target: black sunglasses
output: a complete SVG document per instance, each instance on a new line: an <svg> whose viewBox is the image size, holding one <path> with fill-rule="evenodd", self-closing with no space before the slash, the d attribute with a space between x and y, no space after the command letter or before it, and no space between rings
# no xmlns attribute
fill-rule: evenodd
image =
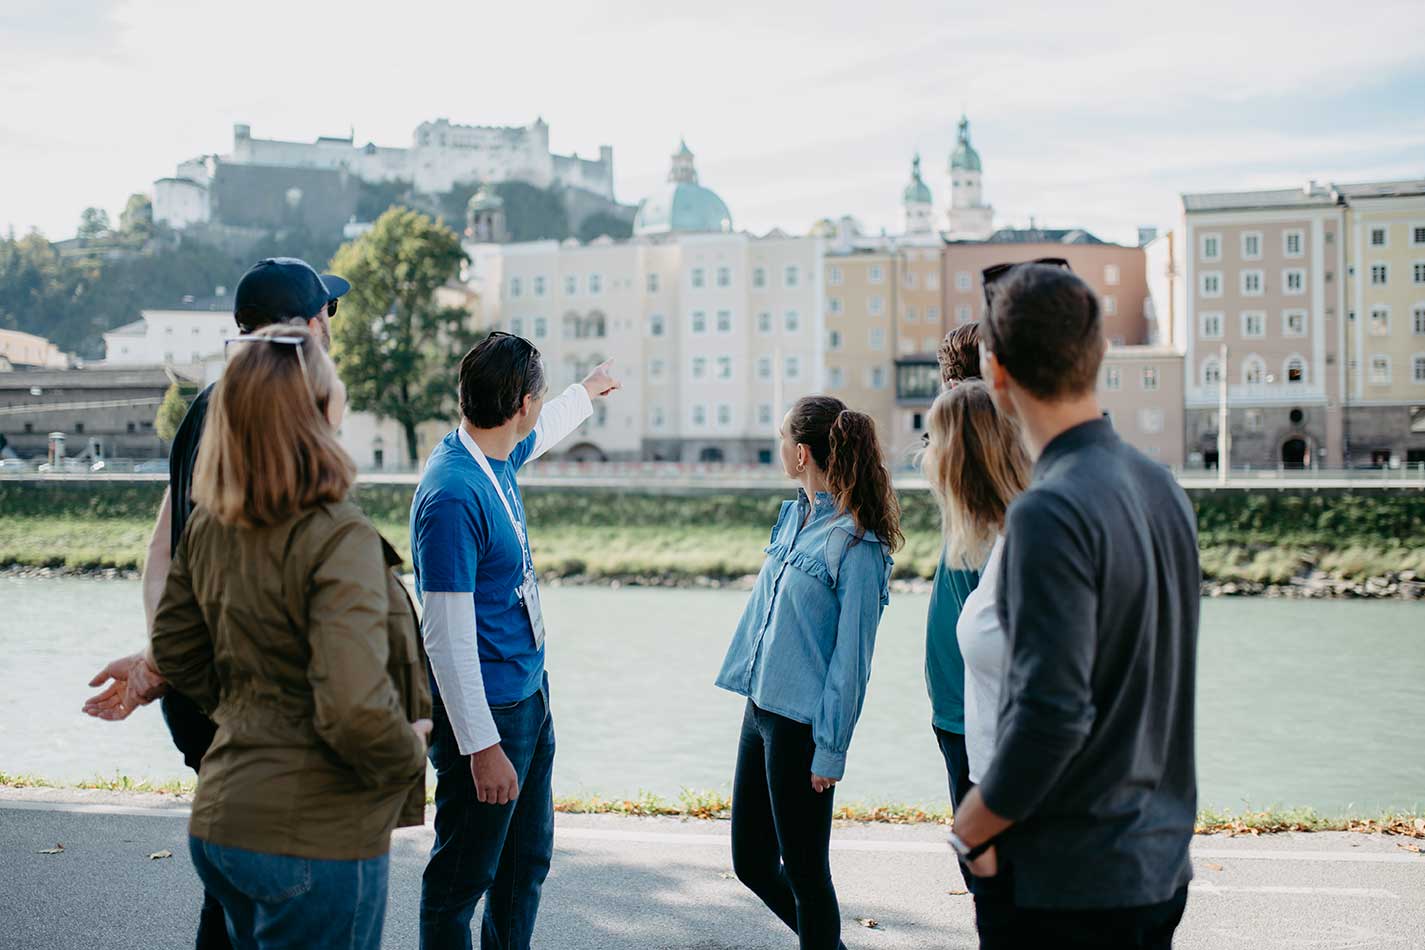
<svg viewBox="0 0 1425 950"><path fill-rule="evenodd" d="M329 300L326 306L326 311L329 318L334 318L338 310L339 300L334 298Z"/></svg>
<svg viewBox="0 0 1425 950"><path fill-rule="evenodd" d="M992 303L992 294L991 289L994 284L1002 280L1016 268L1032 264L1052 266L1058 267L1068 271L1072 271L1068 261L1061 258L1048 257L1027 261L996 264L982 270L982 285L987 307Z"/></svg>

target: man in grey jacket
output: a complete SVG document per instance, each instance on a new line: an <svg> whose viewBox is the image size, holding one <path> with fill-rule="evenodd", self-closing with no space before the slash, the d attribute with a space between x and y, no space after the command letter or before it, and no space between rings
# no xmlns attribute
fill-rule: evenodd
<svg viewBox="0 0 1425 950"><path fill-rule="evenodd" d="M1095 389L1105 344L1096 294L1079 279L1061 267L1028 264L990 269L985 276L991 304L983 329L982 368L1000 410L1019 418L1035 462L1032 487L1009 509L998 609L1010 650L993 763L957 814L951 843L975 876L1001 879L975 906L982 948L1030 946L1168 948L1185 908L1196 807L1194 705L1200 571L1193 508L1169 471L1120 440L1096 403Z"/></svg>

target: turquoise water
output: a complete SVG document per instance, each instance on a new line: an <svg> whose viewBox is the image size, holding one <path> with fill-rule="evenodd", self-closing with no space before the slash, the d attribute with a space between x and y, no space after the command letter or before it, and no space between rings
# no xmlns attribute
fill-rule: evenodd
<svg viewBox="0 0 1425 950"><path fill-rule="evenodd" d="M1224 599L1203 602L1198 699L1198 761L1202 804L1222 807L1311 806L1324 811L1425 808L1425 756L1420 753L1425 712L1425 604ZM548 649L557 736L556 793L627 796L645 790L672 797L682 788L727 789L731 779L743 701L710 685L746 595L736 592L550 587L544 597L550 632ZM143 643L138 583L106 580L0 578L0 661L8 687L0 696L0 770L74 780L109 773L167 779L185 775L156 707L141 710L125 724L100 723L79 714L89 678L104 662ZM894 595L880 632L869 694L849 757L840 801L944 803L944 771L931 733L922 670L926 595Z"/></svg>

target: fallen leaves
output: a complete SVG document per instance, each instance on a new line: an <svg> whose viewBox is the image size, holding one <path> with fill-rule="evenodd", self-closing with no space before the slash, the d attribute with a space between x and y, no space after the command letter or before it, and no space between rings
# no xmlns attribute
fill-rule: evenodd
<svg viewBox="0 0 1425 950"><path fill-rule="evenodd" d="M159 860L171 858L174 856L171 850L164 849L150 854L149 857L150 860Z"/></svg>
<svg viewBox="0 0 1425 950"><path fill-rule="evenodd" d="M1406 842L1397 842L1397 847L1404 850L1417 854L1425 853L1421 846Z"/></svg>
<svg viewBox="0 0 1425 950"><path fill-rule="evenodd" d="M1223 871L1223 866L1218 864L1212 863L1206 863L1202 866L1209 870L1219 872Z"/></svg>
<svg viewBox="0 0 1425 950"><path fill-rule="evenodd" d="M62 843L57 843L54 848L41 850L36 852L37 854L46 855L55 855L63 853L65 849Z"/></svg>
<svg viewBox="0 0 1425 950"><path fill-rule="evenodd" d="M964 896L969 893L966 889L951 889L947 891L947 895L956 896Z"/></svg>
<svg viewBox="0 0 1425 950"><path fill-rule="evenodd" d="M874 918L866 917L857 917L855 919L858 924L867 929L879 929L880 926L879 921Z"/></svg>

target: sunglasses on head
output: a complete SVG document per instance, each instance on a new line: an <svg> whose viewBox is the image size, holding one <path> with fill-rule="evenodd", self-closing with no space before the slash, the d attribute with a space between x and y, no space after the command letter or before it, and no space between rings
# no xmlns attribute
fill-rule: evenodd
<svg viewBox="0 0 1425 950"><path fill-rule="evenodd" d="M1066 259L1052 257L1047 257L1028 261L995 264L982 270L982 285L987 307L992 303L992 288L997 282L1001 281L1015 269L1027 265L1034 264L1058 267L1069 271L1073 270Z"/></svg>
<svg viewBox="0 0 1425 950"><path fill-rule="evenodd" d="M298 335L276 335L244 334L226 340L224 344L224 357L226 362L228 348L235 343L264 343L293 347L303 380L315 398L316 394L312 387L312 383L308 374L303 352L305 343L312 338ZM322 412L326 411L325 399L318 399L317 403Z"/></svg>

